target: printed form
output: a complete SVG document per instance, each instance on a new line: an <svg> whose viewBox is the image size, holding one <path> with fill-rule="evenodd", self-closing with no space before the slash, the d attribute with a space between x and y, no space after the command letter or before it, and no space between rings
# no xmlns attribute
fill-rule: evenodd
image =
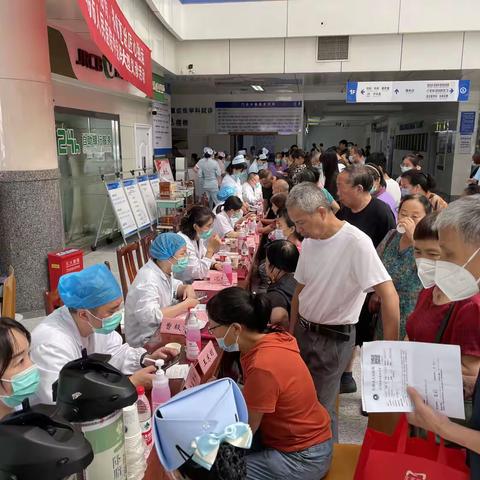
<svg viewBox="0 0 480 480"><path fill-rule="evenodd" d="M452 418L465 419L460 347L455 345L445 345L429 343L401 341L376 341L363 344L361 356L362 384L362 401L363 409L368 412L413 412L412 404L406 390L408 385L414 387L432 408Z"/></svg>

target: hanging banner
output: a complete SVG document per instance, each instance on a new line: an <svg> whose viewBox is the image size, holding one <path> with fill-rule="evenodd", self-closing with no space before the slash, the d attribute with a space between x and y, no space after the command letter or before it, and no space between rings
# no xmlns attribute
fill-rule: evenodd
<svg viewBox="0 0 480 480"><path fill-rule="evenodd" d="M216 126L216 134L242 133L247 132L251 133L262 132L277 133L281 135L296 134L300 132L302 128L303 116L303 101L251 101L247 102L215 102Z"/></svg>
<svg viewBox="0 0 480 480"><path fill-rule="evenodd" d="M152 97L153 93L152 78L151 52L147 45L140 39L128 22L115 0L78 0L79 7L88 26L91 37L103 54L108 58L124 79L144 92L147 96Z"/></svg>

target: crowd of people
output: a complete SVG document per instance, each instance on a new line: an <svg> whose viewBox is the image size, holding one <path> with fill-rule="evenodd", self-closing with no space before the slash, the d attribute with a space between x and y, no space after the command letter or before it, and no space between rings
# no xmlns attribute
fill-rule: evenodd
<svg viewBox="0 0 480 480"><path fill-rule="evenodd" d="M214 259L225 238L237 237L244 223L256 217L262 239L257 288L250 291L235 286L223 289L208 302L209 330L225 352L240 352L243 392L248 410L248 423L256 441L243 458L247 468L230 469L229 478L267 479L286 478L321 479L328 472L338 431L335 405L338 394L357 391L352 369L357 345L377 339L453 344L460 346L468 425L457 425L425 405L419 393L409 388L416 410L408 418L413 425L430 430L470 450L472 478L480 478L480 389L474 389L480 367L480 201L477 170L473 172L463 197L449 204L436 192L433 178L422 169L422 158L417 154L406 155L399 166L402 173L397 179L391 178L385 156L343 141L328 149L316 145L307 153L295 145L290 150L273 154L263 147L254 157L242 149L232 158L207 146L196 167L205 205L194 206L185 214L178 233L161 233L151 244L149 261L140 269L124 300L116 279L103 264L61 277L58 291L64 305L46 318L31 334L13 319L0 319L0 418L31 396L32 402L52 403L52 386L64 364L81 356L81 350L112 355L110 363L129 376L134 384L150 387L156 370L152 360L169 357L174 353L165 347L150 354L143 348L165 317L176 317L199 303L191 283L223 267ZM125 327L126 343L115 330L121 322Z"/></svg>

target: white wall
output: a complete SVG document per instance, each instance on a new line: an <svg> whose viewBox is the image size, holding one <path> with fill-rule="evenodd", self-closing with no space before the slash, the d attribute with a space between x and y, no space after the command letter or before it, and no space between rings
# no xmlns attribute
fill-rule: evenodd
<svg viewBox="0 0 480 480"><path fill-rule="evenodd" d="M448 0L362 0L325 1L317 0L280 0L203 4L183 4L178 0L146 0L153 12L179 40L235 39L289 37L311 37L331 35L363 35L409 33L471 31L480 30L480 3L476 0L458 0L453 3ZM127 0L133 3L140 0Z"/></svg>
<svg viewBox="0 0 480 480"><path fill-rule="evenodd" d="M318 144L323 143L325 149L338 144L339 141L343 139L357 144L364 148L366 139L365 130L365 126L359 125L344 127L327 125L329 126L320 125L318 126L310 126L308 134L305 135L304 145L305 149L310 150L313 142L314 143Z"/></svg>
<svg viewBox="0 0 480 480"><path fill-rule="evenodd" d="M151 124L151 116L149 112L149 102L132 96L117 95L102 91L86 88L80 82L73 80L60 81L53 79L53 97L55 106L66 107L105 113L116 114L120 116L120 136L121 142L122 164L123 170L135 169L135 151L134 128L134 123Z"/></svg>
<svg viewBox="0 0 480 480"><path fill-rule="evenodd" d="M298 94L286 96L284 95L261 95L256 94L252 95L172 95L172 108L187 108L187 113L176 113L172 115L174 122L178 119L186 119L188 122L187 133L188 131L188 150L182 152L188 157L193 153L201 154L204 146L209 145L218 150L223 148L229 150L230 140L228 135L222 135L216 134L215 125L215 102L224 101L264 101L287 100L303 100L303 96ZM278 136L275 146L278 149L286 148L295 143L301 144L303 135L299 134L294 142L292 136ZM211 109L211 113L189 113L188 108L193 107Z"/></svg>

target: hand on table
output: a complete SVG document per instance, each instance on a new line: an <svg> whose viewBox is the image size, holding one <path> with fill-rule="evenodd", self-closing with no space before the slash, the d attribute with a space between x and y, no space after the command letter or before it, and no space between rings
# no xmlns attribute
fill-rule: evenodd
<svg viewBox="0 0 480 480"><path fill-rule="evenodd" d="M193 285L187 285L184 290L183 295L183 300L185 300L188 298L192 299L196 299L196 295L195 291L192 286Z"/></svg>
<svg viewBox="0 0 480 480"><path fill-rule="evenodd" d="M136 386L142 386L147 388L151 388L153 380L155 377L156 368L154 364L141 369L132 374L129 378L132 384Z"/></svg>
<svg viewBox="0 0 480 480"><path fill-rule="evenodd" d="M407 391L414 405L414 412L407 414L408 422L413 425L441 435L443 427L451 421L444 415L438 412L426 404L420 394L412 387L407 387Z"/></svg>
<svg viewBox="0 0 480 480"><path fill-rule="evenodd" d="M398 225L402 225L405 229L405 234L410 241L413 241L413 236L415 229L416 225L414 221L414 220L409 217L404 217L398 221Z"/></svg>
<svg viewBox="0 0 480 480"><path fill-rule="evenodd" d="M223 271L223 264L221 262L217 262L213 265L213 269L219 271Z"/></svg>

